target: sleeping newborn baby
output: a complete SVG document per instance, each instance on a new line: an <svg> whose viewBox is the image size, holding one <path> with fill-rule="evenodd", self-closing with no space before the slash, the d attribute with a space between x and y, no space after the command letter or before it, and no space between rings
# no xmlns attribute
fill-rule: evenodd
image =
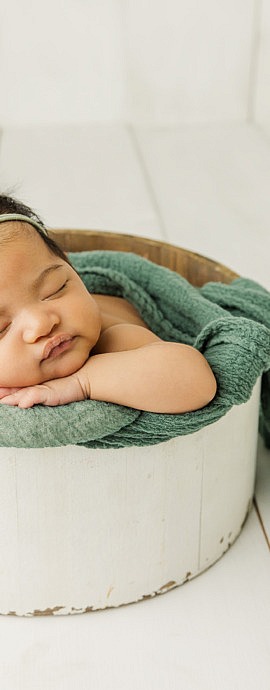
<svg viewBox="0 0 270 690"><path fill-rule="evenodd" d="M65 254L47 234L43 224L30 208L3 194L0 198L0 252L1 260L0 285L0 403L28 408L36 404L54 406L87 399L110 402L152 412L176 414L196 410L205 406L214 398L217 389L215 377L207 361L199 351L188 345L164 341L150 330L134 307L123 298L89 293Z"/></svg>

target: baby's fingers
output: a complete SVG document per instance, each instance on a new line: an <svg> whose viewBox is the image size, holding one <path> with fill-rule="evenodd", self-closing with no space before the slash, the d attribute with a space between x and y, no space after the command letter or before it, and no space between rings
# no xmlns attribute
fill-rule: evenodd
<svg viewBox="0 0 270 690"><path fill-rule="evenodd" d="M0 387L0 399L6 396L8 396L13 393L18 391L21 390L20 388L16 387L11 388L5 387Z"/></svg>
<svg viewBox="0 0 270 690"><path fill-rule="evenodd" d="M45 392L42 388L36 387L29 387L27 388L16 389L14 393L5 396L0 400L0 404L6 404L12 406L17 406L21 408L27 408L31 407L36 404L45 402Z"/></svg>

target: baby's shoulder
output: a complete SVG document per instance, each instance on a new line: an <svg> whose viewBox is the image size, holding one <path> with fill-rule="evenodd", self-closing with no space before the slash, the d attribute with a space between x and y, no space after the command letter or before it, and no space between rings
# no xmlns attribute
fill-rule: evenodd
<svg viewBox="0 0 270 690"><path fill-rule="evenodd" d="M113 296L96 294L92 296L95 300L99 308L101 316L101 330L99 338L96 344L92 350L91 355L101 354L107 352L118 352L138 348L156 341L162 341L159 337L155 335L143 320L135 307L125 299Z"/></svg>
<svg viewBox="0 0 270 690"><path fill-rule="evenodd" d="M121 324L132 324L140 326L150 330L145 322L144 322L136 308L129 302L123 298L108 295L96 294L92 294L92 296L96 302L100 310L102 322L101 333L111 326Z"/></svg>
<svg viewBox="0 0 270 690"><path fill-rule="evenodd" d="M164 342L148 328L145 328L139 325L127 323L119 323L109 327L102 332L95 346L91 352L92 355L96 355L111 352L117 352L140 348L144 346L159 342L160 343Z"/></svg>

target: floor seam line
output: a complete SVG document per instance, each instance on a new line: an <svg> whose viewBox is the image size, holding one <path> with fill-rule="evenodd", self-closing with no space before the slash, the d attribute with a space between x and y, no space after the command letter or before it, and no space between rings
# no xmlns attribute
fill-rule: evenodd
<svg viewBox="0 0 270 690"><path fill-rule="evenodd" d="M270 542L265 528L263 522L258 506L257 501L255 495L253 498L253 502L257 515L259 521L267 544L270 552Z"/></svg>
<svg viewBox="0 0 270 690"><path fill-rule="evenodd" d="M162 240L163 239L168 241L168 236L165 224L155 192L152 184L150 175L147 168L134 128L131 124L127 124L127 129L131 140L133 144L134 150L138 160L144 179L149 196L152 203L158 219L162 236Z"/></svg>

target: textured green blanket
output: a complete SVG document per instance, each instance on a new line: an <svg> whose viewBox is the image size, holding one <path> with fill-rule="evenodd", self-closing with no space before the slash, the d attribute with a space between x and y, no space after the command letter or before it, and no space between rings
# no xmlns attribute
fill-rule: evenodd
<svg viewBox="0 0 270 690"><path fill-rule="evenodd" d="M238 278L229 285L211 282L197 289L176 273L132 253L105 251L69 253L70 259L90 292L108 294L123 297L132 303L137 308L143 319L156 334L165 340L190 344L202 352L212 368L218 382L218 390L214 400L207 406L197 411L177 415L152 413L109 403L89 400L56 407L38 405L26 410L4 405L0 406L0 445L18 447L41 447L74 444L95 448L117 448L127 446L153 445L177 436L193 433L205 426L214 423L233 407L247 401L259 376L263 374L260 415L260 432L264 438L266 446L270 446L270 293L254 281L244 278Z"/></svg>

